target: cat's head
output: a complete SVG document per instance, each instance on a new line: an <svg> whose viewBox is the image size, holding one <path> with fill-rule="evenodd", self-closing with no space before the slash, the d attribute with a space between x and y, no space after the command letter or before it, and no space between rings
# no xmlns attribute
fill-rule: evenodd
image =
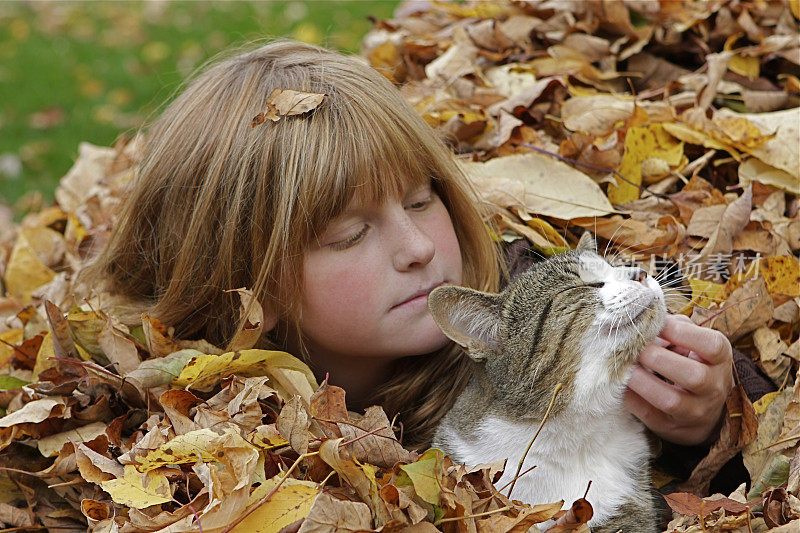
<svg viewBox="0 0 800 533"><path fill-rule="evenodd" d="M433 318L447 336L466 349L470 357L484 365L485 371L482 375L491 383L497 399L518 416L541 416L558 382L564 387L555 408L563 407L574 400L602 409L609 402L617 402L639 352L654 339L663 326L666 314L663 292L656 281L639 268L613 266L597 253L595 240L586 232L575 251L553 257L534 265L522 274L500 294L485 293L463 287L445 286L432 290L428 301Z"/></svg>

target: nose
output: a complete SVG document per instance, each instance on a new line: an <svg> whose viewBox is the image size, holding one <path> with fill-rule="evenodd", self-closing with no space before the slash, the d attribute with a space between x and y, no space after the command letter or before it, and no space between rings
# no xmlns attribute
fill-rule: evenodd
<svg viewBox="0 0 800 533"><path fill-rule="evenodd" d="M648 275L646 271L640 268L634 267L630 271L630 279L638 282L643 283Z"/></svg>
<svg viewBox="0 0 800 533"><path fill-rule="evenodd" d="M395 251L393 260L395 268L399 271L407 271L417 267L424 266L431 262L435 254L435 245L433 241L411 218L404 214L395 227L396 231Z"/></svg>

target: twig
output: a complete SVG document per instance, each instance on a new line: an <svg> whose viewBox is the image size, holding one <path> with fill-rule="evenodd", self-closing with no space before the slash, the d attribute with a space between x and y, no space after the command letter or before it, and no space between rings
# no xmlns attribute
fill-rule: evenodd
<svg viewBox="0 0 800 533"><path fill-rule="evenodd" d="M499 489L498 488L498 492L501 492L517 479L522 477L537 467L536 466L535 464L520 474L509 481Z"/></svg>
<svg viewBox="0 0 800 533"><path fill-rule="evenodd" d="M511 509L510 505L493 510L474 514L455 517L446 518L442 518L434 522L433 525L437 526L445 522L457 521L460 520L474 518L478 518L510 510Z"/></svg>
<svg viewBox="0 0 800 533"><path fill-rule="evenodd" d="M515 477L511 484L508 494L508 498L510 499L516 480L519 476L525 459L535 440L538 436L551 411L558 393L562 390L562 383L558 383L555 388L550 403L538 428L532 439L528 444L519 462Z"/></svg>

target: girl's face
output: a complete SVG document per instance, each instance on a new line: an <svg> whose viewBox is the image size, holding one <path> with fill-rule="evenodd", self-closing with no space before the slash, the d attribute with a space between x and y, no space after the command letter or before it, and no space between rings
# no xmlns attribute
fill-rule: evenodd
<svg viewBox="0 0 800 533"><path fill-rule="evenodd" d="M427 293L441 284L461 284L462 266L460 249L448 211L431 186L429 184L405 192L403 198L391 198L380 204L352 205L333 222L304 255L304 284L301 305L301 329L312 357L318 360L362 357L390 359L433 352L449 342L433 321L427 306Z"/></svg>

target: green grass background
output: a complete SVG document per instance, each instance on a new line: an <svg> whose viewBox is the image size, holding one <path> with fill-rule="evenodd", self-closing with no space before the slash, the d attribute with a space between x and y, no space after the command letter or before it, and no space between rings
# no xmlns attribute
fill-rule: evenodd
<svg viewBox="0 0 800 533"><path fill-rule="evenodd" d="M77 155L80 141L109 146L122 132L132 132L169 98L180 82L207 59L229 47L265 37L287 36L357 54L362 37L373 26L366 16L389 19L399 0L316 1L206 2L0 2L0 203L12 204L18 214L50 200L59 178L66 173Z"/></svg>

